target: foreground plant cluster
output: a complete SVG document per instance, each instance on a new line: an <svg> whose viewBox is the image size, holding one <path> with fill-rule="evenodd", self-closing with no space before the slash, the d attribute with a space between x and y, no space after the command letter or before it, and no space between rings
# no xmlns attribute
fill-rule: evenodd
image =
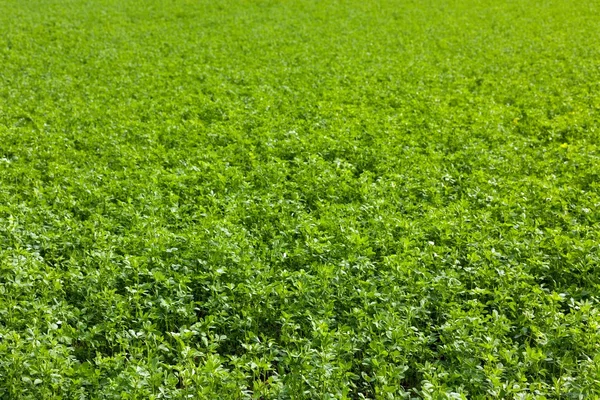
<svg viewBox="0 0 600 400"><path fill-rule="evenodd" d="M249 1L13 0L0 2L0 399L325 399L594 398L600 395L600 159L600 38L598 5L596 1L561 2L434 0Z"/></svg>

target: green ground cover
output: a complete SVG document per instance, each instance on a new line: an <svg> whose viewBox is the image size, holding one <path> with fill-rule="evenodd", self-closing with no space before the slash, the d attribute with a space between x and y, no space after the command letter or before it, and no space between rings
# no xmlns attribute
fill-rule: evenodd
<svg viewBox="0 0 600 400"><path fill-rule="evenodd" d="M600 396L600 5L597 1L453 0L364 1L4 0L0 2L0 399L199 399L594 398Z"/></svg>

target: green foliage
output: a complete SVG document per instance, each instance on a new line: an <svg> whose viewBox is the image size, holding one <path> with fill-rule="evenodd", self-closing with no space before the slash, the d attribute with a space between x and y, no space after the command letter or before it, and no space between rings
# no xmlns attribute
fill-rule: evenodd
<svg viewBox="0 0 600 400"><path fill-rule="evenodd" d="M436 0L247 1L11 0L0 2L0 399L338 399L595 398L600 396L600 87L599 8L595 1L559 2Z"/></svg>

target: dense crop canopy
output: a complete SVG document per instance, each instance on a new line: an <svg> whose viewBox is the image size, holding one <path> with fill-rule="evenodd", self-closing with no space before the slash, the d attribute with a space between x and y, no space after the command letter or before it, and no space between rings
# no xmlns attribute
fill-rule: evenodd
<svg viewBox="0 0 600 400"><path fill-rule="evenodd" d="M186 0L0 0L0 399L124 399L597 398L600 394L600 5L597 1L454 0L224 1Z"/></svg>

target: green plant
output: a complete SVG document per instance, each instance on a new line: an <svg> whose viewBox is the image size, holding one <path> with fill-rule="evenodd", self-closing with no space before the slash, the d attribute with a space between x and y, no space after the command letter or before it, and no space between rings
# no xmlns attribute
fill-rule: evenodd
<svg viewBox="0 0 600 400"><path fill-rule="evenodd" d="M589 398L600 396L599 234L600 230L599 136L600 84L597 5L589 0L576 2L474 1L215 1L11 0L0 2L0 399L206 399Z"/></svg>

